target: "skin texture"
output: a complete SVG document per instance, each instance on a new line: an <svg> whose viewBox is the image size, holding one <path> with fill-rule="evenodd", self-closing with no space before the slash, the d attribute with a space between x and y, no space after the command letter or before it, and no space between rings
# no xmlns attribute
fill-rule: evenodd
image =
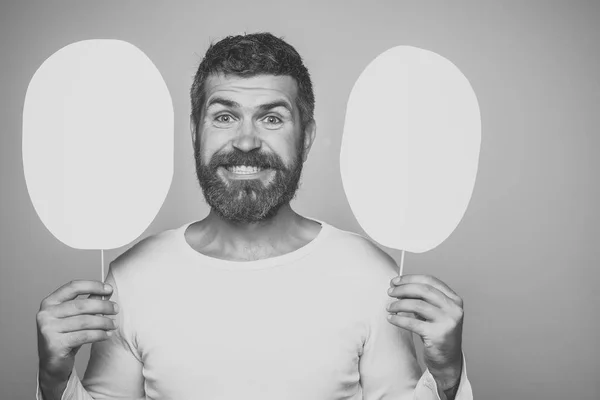
<svg viewBox="0 0 600 400"><path fill-rule="evenodd" d="M423 341L424 347L424 361L436 381L441 398L454 399L459 382L462 369L462 329L464 314L463 301L450 287L440 280L432 276L414 274L392 279L388 295L395 299L388 306L389 322L396 326L409 330L419 335Z"/></svg>
<svg viewBox="0 0 600 400"><path fill-rule="evenodd" d="M39 370L40 389L45 400L52 400L61 398L74 365L75 356L83 344L106 340L116 327L116 322L108 316L118 313L118 306L114 302L107 300L102 300L101 295L110 297L113 288L100 282L88 280L76 280L63 285L48 296L41 302L40 309L36 316L38 340ZM78 299L77 296L87 294L91 296L86 299Z"/></svg>
<svg viewBox="0 0 600 400"><path fill-rule="evenodd" d="M297 87L295 80L288 76L260 75L248 78L218 74L209 76L204 86L205 99L198 126L191 126L198 180L211 211L205 219L189 226L186 237L191 246L201 253L219 258L233 260L254 260L287 253L301 247L313 239L319 233L320 225L299 215L292 210L289 204L296 192L303 164L306 160L316 135L316 127L313 121L302 130L299 111L296 103ZM271 170L254 179L242 179L233 177L223 168L218 167L223 164L270 165ZM260 106L276 102L288 105L265 109ZM237 104L212 103L216 98Z"/></svg>

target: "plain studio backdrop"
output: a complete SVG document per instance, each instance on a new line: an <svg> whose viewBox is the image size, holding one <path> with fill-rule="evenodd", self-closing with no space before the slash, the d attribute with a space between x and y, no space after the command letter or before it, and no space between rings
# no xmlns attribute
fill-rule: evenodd
<svg viewBox="0 0 600 400"><path fill-rule="evenodd" d="M100 279L100 251L73 250L55 239L38 218L26 189L22 161L22 111L28 83L39 66L53 53L72 42L89 39L122 39L144 51L161 72L172 96L175 113L175 160L173 181L164 205L148 229L129 246L105 252L106 264L144 237L204 217L208 211L196 180L189 124L189 90L195 70L210 42L235 34L269 31L289 41L303 57L313 79L316 98L317 139L305 167L298 197L292 205L299 213L325 220L340 228L364 234L350 210L340 179L339 154L347 99L357 77L378 54L396 45L410 45L431 50L453 61L468 78L478 98L482 120L482 138L479 169L472 199L461 223L446 241L430 252L405 255L405 273L432 274L447 283L465 299L464 346L469 376L476 399L565 399L594 400L600 397L600 352L598 347L600 226L599 138L600 92L600 2L520 2L344 2L191 1L149 2L3 1L0 7L0 162L1 218L0 268L0 399L23 400L35 397L37 358L35 315L44 296L72 279ZM89 345L79 352L75 367L82 376L89 356ZM401 251L384 248L399 262ZM393 126L394 115L372 115L388 119Z"/></svg>

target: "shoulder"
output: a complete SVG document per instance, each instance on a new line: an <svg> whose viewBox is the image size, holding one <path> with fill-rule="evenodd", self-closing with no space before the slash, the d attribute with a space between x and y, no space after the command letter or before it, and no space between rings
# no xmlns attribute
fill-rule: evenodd
<svg viewBox="0 0 600 400"><path fill-rule="evenodd" d="M117 280L130 280L136 278L140 278L140 275L146 275L152 270L154 266L161 264L161 260L166 256L173 253L169 250L176 242L176 229L169 229L149 236L140 240L121 254L110 263L110 270Z"/></svg>
<svg viewBox="0 0 600 400"><path fill-rule="evenodd" d="M357 273L364 274L365 279L378 285L383 281L388 285L390 280L394 277L398 275L398 266L394 258L373 241L365 236L354 232L343 230L332 225L332 230L331 237L331 245L336 252L342 256L343 260L347 263L347 267L354 269Z"/></svg>

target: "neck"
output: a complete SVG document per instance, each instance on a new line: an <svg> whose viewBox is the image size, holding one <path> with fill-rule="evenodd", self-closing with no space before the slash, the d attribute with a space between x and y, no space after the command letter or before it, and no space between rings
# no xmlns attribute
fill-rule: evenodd
<svg viewBox="0 0 600 400"><path fill-rule="evenodd" d="M281 244L287 241L288 233L296 231L303 218L291 209L291 206L288 204L281 207L276 215L271 219L254 223L237 223L226 220L222 218L215 212L212 209L209 214L202 222L202 226L203 236L215 245L224 249L229 249L236 252L242 252L250 248L276 248Z"/></svg>

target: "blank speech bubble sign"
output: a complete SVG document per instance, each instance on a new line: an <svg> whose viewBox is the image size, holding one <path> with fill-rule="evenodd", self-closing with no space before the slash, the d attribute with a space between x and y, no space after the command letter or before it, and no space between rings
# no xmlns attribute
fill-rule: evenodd
<svg viewBox="0 0 600 400"><path fill-rule="evenodd" d="M445 58L433 52L410 46L398 46L383 52L369 64L359 77L353 88L348 101L340 157L341 175L344 189L353 213L366 233L382 245L415 253L426 252L438 246L454 231L464 215L472 194L477 173L481 139L481 118L476 96L467 79L455 65Z"/></svg>
<svg viewBox="0 0 600 400"><path fill-rule="evenodd" d="M76 42L61 49L49 57L38 69L31 80L26 94L23 115L22 155L26 185L35 210L43 223L58 240L75 249L111 249L123 246L133 241L149 226L164 202L172 181L174 154L174 115L172 101L167 87L160 73L149 58L137 47L124 41L99 39Z"/></svg>

